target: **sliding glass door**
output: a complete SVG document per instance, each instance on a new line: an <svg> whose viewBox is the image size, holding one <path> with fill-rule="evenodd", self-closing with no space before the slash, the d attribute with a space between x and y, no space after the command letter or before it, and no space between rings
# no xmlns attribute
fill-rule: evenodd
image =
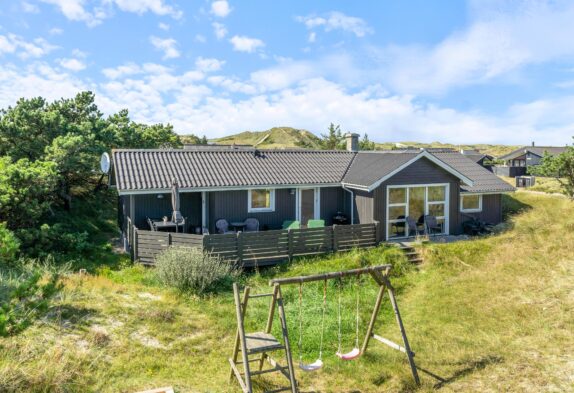
<svg viewBox="0 0 574 393"><path fill-rule="evenodd" d="M427 228L425 225L425 216L433 216L439 228L434 228L434 233L448 233L448 206L449 184L430 184L426 185L387 186L387 221L386 225L387 231L387 239L402 238L425 232ZM411 228L407 223L407 217L411 223Z"/></svg>

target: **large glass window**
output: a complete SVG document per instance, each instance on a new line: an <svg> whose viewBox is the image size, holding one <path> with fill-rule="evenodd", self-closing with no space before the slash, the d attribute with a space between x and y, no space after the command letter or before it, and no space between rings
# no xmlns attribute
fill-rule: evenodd
<svg viewBox="0 0 574 393"><path fill-rule="evenodd" d="M482 211L482 195L463 194L461 197L461 206L460 208L461 212L478 212Z"/></svg>
<svg viewBox="0 0 574 393"><path fill-rule="evenodd" d="M431 185L427 186L409 186L399 187L389 186L388 193L387 238L398 238L416 234L415 231L407 226L407 217L410 217L416 224L418 233L423 233L426 231L425 220L425 216L430 215L435 217L437 222L441 228L442 233L446 233L446 228L448 220L447 205L448 189L447 185Z"/></svg>
<svg viewBox="0 0 574 393"><path fill-rule="evenodd" d="M272 189L257 189L253 190L248 190L248 212L269 212L274 211L275 203L275 191Z"/></svg>

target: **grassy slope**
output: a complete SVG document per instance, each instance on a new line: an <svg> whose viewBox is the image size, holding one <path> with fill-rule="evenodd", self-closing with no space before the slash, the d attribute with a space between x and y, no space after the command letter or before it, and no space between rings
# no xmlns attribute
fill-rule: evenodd
<svg viewBox="0 0 574 393"><path fill-rule="evenodd" d="M269 130L263 131L248 131L233 135L211 140L212 142L224 144L233 144L231 143L254 145L267 135L270 135L265 141L258 146L264 148L281 148L298 147L319 148L319 140L317 136L310 132L305 130L300 130L288 127L276 127ZM493 145L486 144L466 145L458 145L436 142L429 143L409 142L400 142L406 146L412 146L418 148L428 147L439 148L472 149L477 149L482 152L495 156L503 155L515 150L519 146ZM390 149L394 147L396 143L387 142L376 144L377 149Z"/></svg>
<svg viewBox="0 0 574 393"><path fill-rule="evenodd" d="M244 278L257 292L268 291L266 283L268 277L305 274L353 267L359 264L393 262L396 266L393 279L406 328L419 366L443 378L443 391L518 391L566 390L573 385L574 365L574 297L573 266L574 240L574 205L566 199L518 192L516 199L506 198L506 205L523 211L510 220L512 229L498 236L446 245L433 245L425 248L426 262L418 269L409 267L395 250L378 249L313 260L301 260L287 267L278 268ZM155 284L151 271L139 266L115 271L104 269L96 276L70 276L62 300L49 317L17 337L0 342L0 391L131 391L171 384L179 391L238 391L236 386L226 384L228 370L226 359L231 349L234 331L233 303L229 291L207 299L181 298ZM336 286L331 282L325 334L325 370L299 376L304 391L350 391L358 388L361 392L405 391L413 388L407 365L402 354L373 343L371 351L355 362L341 363L332 356L336 348ZM317 354L322 287L309 285L304 288L305 361L312 360ZM344 285L344 348L349 348L353 341L353 304L356 287L352 282ZM286 288L285 293L293 347L297 341L297 288ZM386 302L376 331L398 342L399 336ZM360 287L363 328L376 289L371 283L366 282ZM250 316L263 322L267 305L254 302ZM423 383L422 391L431 391L439 381L421 372ZM253 321L248 319L248 330L255 328ZM265 379L263 385L272 384L275 380Z"/></svg>
<svg viewBox="0 0 574 393"><path fill-rule="evenodd" d="M256 145L261 148L273 148L296 147L319 148L319 139L313 134L308 131L296 129L288 127L275 127L265 131L246 131L238 134L212 140L212 142L223 144L230 144L234 143L239 144Z"/></svg>

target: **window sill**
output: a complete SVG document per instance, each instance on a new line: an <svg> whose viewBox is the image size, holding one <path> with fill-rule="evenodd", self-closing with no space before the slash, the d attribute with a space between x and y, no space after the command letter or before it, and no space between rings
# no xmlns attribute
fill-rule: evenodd
<svg viewBox="0 0 574 393"><path fill-rule="evenodd" d="M248 213L261 213L274 212L275 210L271 208L256 208L254 209L248 209Z"/></svg>
<svg viewBox="0 0 574 393"><path fill-rule="evenodd" d="M482 212L482 209L472 209L462 210L461 208L461 213L478 213Z"/></svg>

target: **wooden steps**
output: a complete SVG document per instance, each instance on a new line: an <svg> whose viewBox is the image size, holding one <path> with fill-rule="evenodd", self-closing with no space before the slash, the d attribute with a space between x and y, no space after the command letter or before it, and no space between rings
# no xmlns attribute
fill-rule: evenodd
<svg viewBox="0 0 574 393"><path fill-rule="evenodd" d="M400 249L401 249L407 258L408 261L414 264L421 264L423 261L423 257L419 251L417 251L417 249L411 245L407 243L399 243L397 244L399 248Z"/></svg>

